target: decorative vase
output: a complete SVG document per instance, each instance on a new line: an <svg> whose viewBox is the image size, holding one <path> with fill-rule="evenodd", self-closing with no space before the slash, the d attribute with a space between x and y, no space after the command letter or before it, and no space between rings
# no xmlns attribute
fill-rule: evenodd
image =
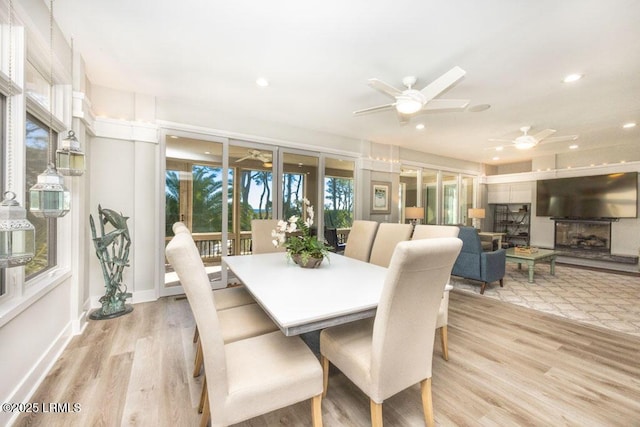
<svg viewBox="0 0 640 427"><path fill-rule="evenodd" d="M291 256L294 262L303 268L317 268L321 265L323 258L324 257L317 258L313 257L309 257L306 262L307 263L303 262L302 255L300 254L292 254Z"/></svg>

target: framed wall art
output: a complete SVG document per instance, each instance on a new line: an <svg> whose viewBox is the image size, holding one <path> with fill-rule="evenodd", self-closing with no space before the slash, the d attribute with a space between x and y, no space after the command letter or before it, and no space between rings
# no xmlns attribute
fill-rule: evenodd
<svg viewBox="0 0 640 427"><path fill-rule="evenodd" d="M371 214L391 214L391 182L371 181Z"/></svg>

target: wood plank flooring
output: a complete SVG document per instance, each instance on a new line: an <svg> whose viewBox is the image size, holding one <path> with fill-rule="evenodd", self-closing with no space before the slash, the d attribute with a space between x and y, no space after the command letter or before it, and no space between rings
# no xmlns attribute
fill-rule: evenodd
<svg viewBox="0 0 640 427"><path fill-rule="evenodd" d="M449 362L441 360L439 338L435 343L432 386L436 425L444 426L640 426L640 338L588 325L460 291L451 291L449 321ZM138 304L130 315L107 321L91 321L83 335L74 338L34 396L31 402L68 402L81 404L81 412L22 415L16 426L197 426L200 418L196 411L202 379L191 377L194 351L192 337L194 322L186 299L170 297L152 303ZM332 370L328 395L322 402L324 426L369 426L369 400L337 370ZM385 426L423 426L419 384L385 401L383 408ZM310 403L302 403L238 424L243 427L272 426L310 426Z"/></svg>

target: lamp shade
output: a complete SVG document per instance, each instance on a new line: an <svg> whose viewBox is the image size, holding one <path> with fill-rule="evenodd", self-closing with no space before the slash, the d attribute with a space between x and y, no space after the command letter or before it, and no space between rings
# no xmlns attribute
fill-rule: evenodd
<svg viewBox="0 0 640 427"><path fill-rule="evenodd" d="M472 208L468 209L468 217L472 219L484 219L485 217L485 209L481 208Z"/></svg>
<svg viewBox="0 0 640 427"><path fill-rule="evenodd" d="M29 191L29 211L38 217L51 218L63 217L70 209L70 193L64 186L64 177L59 174L51 163L44 172L37 177L37 182Z"/></svg>
<svg viewBox="0 0 640 427"><path fill-rule="evenodd" d="M26 210L19 205L15 200L15 193L9 191L4 194L5 198L0 205L0 268L9 268L27 264L33 259L35 252L35 228L26 218Z"/></svg>
<svg viewBox="0 0 640 427"><path fill-rule="evenodd" d="M410 219L423 219L424 217L424 209L421 207L406 207L405 210L405 218Z"/></svg>

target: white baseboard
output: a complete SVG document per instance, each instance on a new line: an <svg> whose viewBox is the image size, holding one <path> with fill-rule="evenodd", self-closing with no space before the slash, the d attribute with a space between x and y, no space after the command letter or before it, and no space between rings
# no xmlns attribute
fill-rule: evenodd
<svg viewBox="0 0 640 427"><path fill-rule="evenodd" d="M156 301L158 297L156 289L149 290L133 292L132 301L133 304Z"/></svg>
<svg viewBox="0 0 640 427"><path fill-rule="evenodd" d="M73 320L71 323L72 333L74 336L77 335L81 335L86 327L88 322L87 321L88 310L86 308L81 314L78 319Z"/></svg>
<svg viewBox="0 0 640 427"><path fill-rule="evenodd" d="M70 322L55 339L46 351L42 355L24 378L7 398L6 402L29 402L31 398L71 340L73 336L72 331L72 322ZM11 426L17 419L20 413L0 412L0 425L4 425Z"/></svg>

